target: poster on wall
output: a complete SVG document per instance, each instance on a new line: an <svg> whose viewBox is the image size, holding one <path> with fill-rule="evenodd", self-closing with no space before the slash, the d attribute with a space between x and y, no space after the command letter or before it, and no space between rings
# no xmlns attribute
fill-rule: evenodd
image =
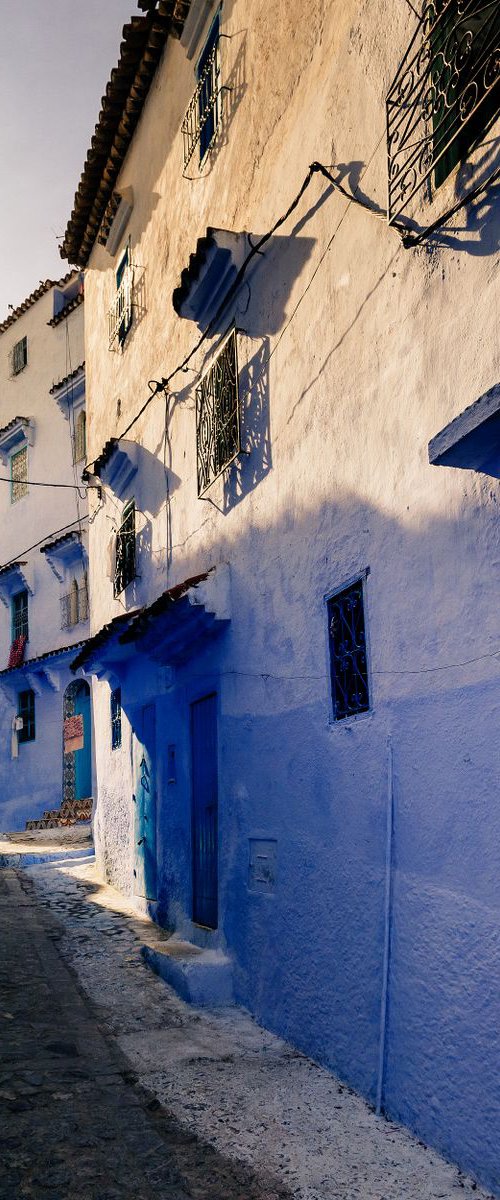
<svg viewBox="0 0 500 1200"><path fill-rule="evenodd" d="M82 713L64 719L64 753L66 754L83 749L84 745L84 726Z"/></svg>

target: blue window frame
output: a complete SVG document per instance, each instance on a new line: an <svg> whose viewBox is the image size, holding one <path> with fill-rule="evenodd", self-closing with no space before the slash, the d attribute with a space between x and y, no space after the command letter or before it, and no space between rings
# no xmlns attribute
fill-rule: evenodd
<svg viewBox="0 0 500 1200"><path fill-rule="evenodd" d="M111 690L110 703L111 729L111 745L113 750L120 748L122 741L121 712L122 714L121 703L121 687Z"/></svg>
<svg viewBox="0 0 500 1200"><path fill-rule="evenodd" d="M18 693L18 715L22 720L23 723L21 728L18 732L18 742L22 743L35 740L35 693L30 689Z"/></svg>
<svg viewBox="0 0 500 1200"><path fill-rule="evenodd" d="M27 641L29 636L28 613L28 591L25 589L12 595L11 606L11 640L14 641L18 638L25 637Z"/></svg>
<svg viewBox="0 0 500 1200"><path fill-rule="evenodd" d="M199 85L198 104L198 115L200 130L200 162L203 160L213 141L220 118L220 11L215 16L196 68L196 77Z"/></svg>

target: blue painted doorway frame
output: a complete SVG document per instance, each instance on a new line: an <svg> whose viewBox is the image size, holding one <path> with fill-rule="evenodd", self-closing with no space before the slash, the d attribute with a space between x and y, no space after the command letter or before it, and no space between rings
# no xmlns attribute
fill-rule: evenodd
<svg viewBox="0 0 500 1200"><path fill-rule="evenodd" d="M92 796L91 745L92 732L91 727L91 715L90 692L89 685L82 681L75 696L74 711L76 715L83 715L83 748L74 752L75 760L75 800L81 800L86 799Z"/></svg>
<svg viewBox="0 0 500 1200"><path fill-rule="evenodd" d="M193 922L214 929L218 927L218 779L217 756L217 695L213 693L191 703L192 808L192 872L193 894Z"/></svg>
<svg viewBox="0 0 500 1200"><path fill-rule="evenodd" d="M147 704L138 714L138 727L134 735L134 778L135 782L134 799L134 893L150 900L157 900L157 876L156 793L156 710L154 704Z"/></svg>

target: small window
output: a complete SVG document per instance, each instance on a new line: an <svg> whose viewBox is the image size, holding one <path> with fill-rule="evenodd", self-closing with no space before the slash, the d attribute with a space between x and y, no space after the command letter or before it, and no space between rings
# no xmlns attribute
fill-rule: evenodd
<svg viewBox="0 0 500 1200"><path fill-rule="evenodd" d="M86 414L83 408L78 414L75 421L73 449L74 451L74 460L75 464L83 460L86 455Z"/></svg>
<svg viewBox="0 0 500 1200"><path fill-rule="evenodd" d="M118 596L130 583L135 578L136 572L135 518L135 503L133 499L124 506L122 523L116 536L115 557L114 596Z"/></svg>
<svg viewBox="0 0 500 1200"><path fill-rule="evenodd" d="M23 723L18 732L18 739L19 743L27 742L35 739L35 693L30 689L19 693L18 698L18 717L21 718Z"/></svg>
<svg viewBox="0 0 500 1200"><path fill-rule="evenodd" d="M122 736L121 721L121 689L119 687L111 691L110 704L111 726L111 744L113 750L121 747Z"/></svg>
<svg viewBox="0 0 500 1200"><path fill-rule="evenodd" d="M130 257L130 247L127 245L118 265L116 273L116 295L113 310L114 315L113 326L113 337L110 329L110 346L116 337L119 344L122 348L132 323L132 271Z"/></svg>
<svg viewBox="0 0 500 1200"><path fill-rule="evenodd" d="M27 351L27 337L25 336L13 345L10 358L11 374L14 376L19 374L27 365L28 360Z"/></svg>
<svg viewBox="0 0 500 1200"><path fill-rule="evenodd" d="M11 610L11 617L12 627L11 631L12 637L12 642L21 637L27 640L29 636L28 619L28 593L26 589L12 595Z"/></svg>
<svg viewBox="0 0 500 1200"><path fill-rule="evenodd" d="M10 459L11 473L11 501L13 504L28 493L28 453L27 446L25 446L12 455Z"/></svg>
<svg viewBox="0 0 500 1200"><path fill-rule="evenodd" d="M327 602L329 645L333 716L336 721L365 712L370 708L364 609L363 580L359 580L330 597Z"/></svg>
<svg viewBox="0 0 500 1200"><path fill-rule="evenodd" d="M195 392L196 406L197 464L198 496L202 497L224 470L230 466L241 450L240 408L238 386L237 334L233 329L211 366L202 378Z"/></svg>
<svg viewBox="0 0 500 1200"><path fill-rule="evenodd" d="M218 12L214 20L197 66L196 73L198 84L198 116L200 132L200 162L202 162L212 143L220 120L220 16Z"/></svg>
<svg viewBox="0 0 500 1200"><path fill-rule="evenodd" d="M464 7L463 0L450 0L446 7L442 2L437 6L435 23L430 39L432 61L429 93L425 92L425 103L431 107L433 127L433 154L436 165L434 173L435 187L439 186L459 163L464 160L474 145L484 134L500 110L500 93L498 85L498 68L495 64L500 33L500 11L497 3L493 4L490 0L475 0Z"/></svg>

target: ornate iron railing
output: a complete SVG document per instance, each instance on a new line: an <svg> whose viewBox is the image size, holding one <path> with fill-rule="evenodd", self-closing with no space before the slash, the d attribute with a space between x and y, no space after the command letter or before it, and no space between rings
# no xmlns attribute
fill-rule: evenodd
<svg viewBox="0 0 500 1200"><path fill-rule="evenodd" d="M121 593L136 576L136 543L135 520L135 504L132 500L125 507L121 526L116 535L115 555L114 590L115 597Z"/></svg>
<svg viewBox="0 0 500 1200"><path fill-rule="evenodd" d="M221 474L234 460L241 451L241 429L238 384L237 338L234 329L224 343L215 360L196 389L197 474L198 486L198 497L202 496Z"/></svg>
<svg viewBox="0 0 500 1200"><path fill-rule="evenodd" d="M220 120L221 105L220 62L219 40L217 41L206 63L188 107L182 124L184 169L186 169L198 145L203 152L200 157L204 156L212 143Z"/></svg>
<svg viewBox="0 0 500 1200"><path fill-rule="evenodd" d="M88 619L89 613L88 591L86 585L70 589L70 592L60 597L61 611L61 629L68 629Z"/></svg>
<svg viewBox="0 0 500 1200"><path fill-rule="evenodd" d="M329 638L333 712L334 719L339 720L367 711L370 707L362 580L358 580L347 588L331 597L328 601Z"/></svg>
<svg viewBox="0 0 500 1200"><path fill-rule="evenodd" d="M114 350L123 345L128 332L132 324L133 306L133 269L132 264L128 263L123 270L123 274L112 304L108 312L108 342L109 350Z"/></svg>
<svg viewBox="0 0 500 1200"><path fill-rule="evenodd" d="M388 206L389 222L393 222L405 211L416 194L434 174L434 183L437 187L480 138L500 108L500 8L497 0L432 0L424 5L422 17L387 96L387 125L389 192Z"/></svg>

